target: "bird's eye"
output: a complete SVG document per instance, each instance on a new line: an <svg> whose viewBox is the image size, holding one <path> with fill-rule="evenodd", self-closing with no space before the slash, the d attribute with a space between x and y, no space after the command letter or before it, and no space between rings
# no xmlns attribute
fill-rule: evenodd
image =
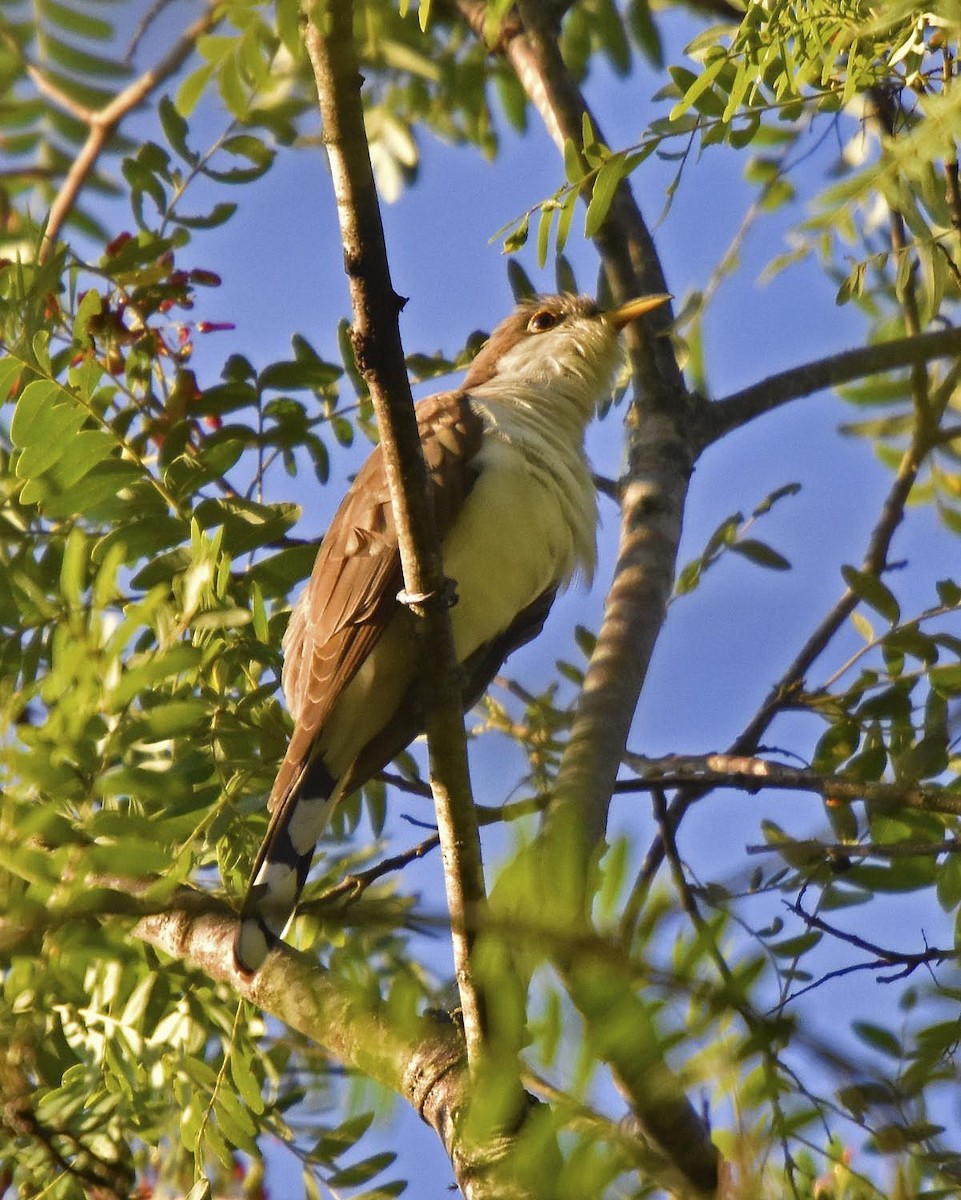
<svg viewBox="0 0 961 1200"><path fill-rule="evenodd" d="M540 333L549 330L557 325L560 319L559 315L546 309L544 310L539 310L532 315L527 326L528 331L532 333Z"/></svg>

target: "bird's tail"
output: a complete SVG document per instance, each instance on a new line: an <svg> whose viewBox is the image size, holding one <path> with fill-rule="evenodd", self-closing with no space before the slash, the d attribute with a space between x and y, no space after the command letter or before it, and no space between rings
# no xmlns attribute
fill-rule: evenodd
<svg viewBox="0 0 961 1200"><path fill-rule="evenodd" d="M319 757L307 764L301 764L285 778L284 768L294 765L284 762L269 801L272 817L255 862L240 915L240 926L234 942L234 957L237 968L246 975L258 970L293 916L310 868L315 847L340 796L339 781L332 776Z"/></svg>

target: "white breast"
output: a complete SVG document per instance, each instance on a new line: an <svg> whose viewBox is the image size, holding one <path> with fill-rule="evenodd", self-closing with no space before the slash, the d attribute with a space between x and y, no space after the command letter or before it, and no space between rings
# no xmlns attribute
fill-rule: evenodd
<svg viewBox="0 0 961 1200"><path fill-rule="evenodd" d="M443 545L444 572L456 582L460 602L451 610L455 647L460 661L507 629L518 614L548 589L567 586L579 568L589 577L593 569L596 502L586 464L581 472L572 471L569 463L556 462L552 469L512 442L489 434L476 462L482 471Z"/></svg>

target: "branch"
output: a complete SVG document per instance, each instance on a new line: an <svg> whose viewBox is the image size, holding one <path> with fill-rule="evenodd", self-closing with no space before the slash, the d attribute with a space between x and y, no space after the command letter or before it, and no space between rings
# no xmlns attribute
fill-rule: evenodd
<svg viewBox="0 0 961 1200"><path fill-rule="evenodd" d="M901 841L888 844L866 843L827 843L815 838L803 839L786 839L777 843L748 844L744 851L752 857L790 850L792 864L798 857L810 863L821 862L832 864L845 860L875 858L885 860L926 857L939 857L943 855L961 853L961 841L954 838L945 839L938 842Z"/></svg>
<svg viewBox="0 0 961 1200"><path fill-rule="evenodd" d="M638 699L671 590L683 509L697 440L691 433L705 419L706 402L688 395L666 334L672 320L668 305L652 313L653 322L633 323L630 340L635 398L628 416L629 474L617 491L621 507L621 536L613 583L607 597L604 619L577 706L544 836L545 841L573 839L573 845L547 857L570 862L571 904L581 909L592 855L605 836L610 799ZM561 152L569 141L580 152L585 115L602 141L604 134L562 59L552 18L542 5L523 3L503 19L494 47L508 62ZM616 299L653 291L668 291L653 240L634 199L627 179L621 181L596 242ZM458 11L480 39L486 39L488 8L481 0L454 0Z"/></svg>
<svg viewBox="0 0 961 1200"><path fill-rule="evenodd" d="M755 757L733 754L711 754L699 757L670 756L656 760L628 753L623 761L640 776L633 784L637 789L652 790L668 787L695 787L710 789L720 786L731 787L755 793L763 789L797 790L814 792L827 800L842 803L866 801L878 812L895 812L907 808L921 811L955 815L961 815L961 794L937 786L883 781L858 781L835 775L822 775L812 770L794 768Z"/></svg>
<svg viewBox="0 0 961 1200"><path fill-rule="evenodd" d="M53 251L57 238L94 166L122 119L146 100L148 96L177 71L193 50L198 39L222 21L223 11L217 0L209 0L207 10L191 24L172 49L156 64L145 71L100 110L87 110L61 92L34 67L27 69L37 88L71 114L89 124L89 134L63 181L50 209L40 254L41 262Z"/></svg>
<svg viewBox="0 0 961 1200"><path fill-rule="evenodd" d="M704 445L709 445L733 430L793 400L870 375L905 367L915 367L936 358L961 354L961 328L951 328L926 334L907 337L848 351L781 372L710 405Z"/></svg>
<svg viewBox="0 0 961 1200"><path fill-rule="evenodd" d="M634 399L627 419L629 473L622 495L620 551L602 625L581 692L543 832L526 857L515 865L516 879L503 881L508 906L519 897L549 904L550 919L578 928L583 924L593 891L595 855L604 842L611 797L639 695L664 618L672 585L683 510L694 456L690 427L697 423L699 401L688 396L666 333L672 318L665 305L650 323L635 322L628 340L634 379ZM719 1158L704 1123L684 1096L679 1083L667 1067L648 1006L628 982L611 989L600 983L593 968L572 957L558 962L572 998L598 1038L617 1085L648 1135L676 1164L699 1194L716 1192ZM585 115L602 140L604 135L561 57L554 20L546 5L520 0L517 13L507 16L498 44L561 152L569 140L579 152ZM621 181L596 241L615 300L668 290L652 239L626 180ZM459 11L481 38L485 33L487 8L475 0L456 0ZM603 1036L612 1023L636 1031L629 1044Z"/></svg>
<svg viewBox="0 0 961 1200"><path fill-rule="evenodd" d="M227 983L246 999L282 1023L302 1033L347 1068L359 1072L404 1098L439 1136L452 1162L457 1182L466 1200L533 1200L528 1190L517 1182L506 1139L493 1139L481 1145L466 1142L459 1120L472 1086L463 1053L463 1043L458 1027L450 1021L428 1017L399 1021L386 1005L339 979L336 973L322 970L312 958L280 942L254 977L244 977L233 967L232 948L238 922L236 914L220 901L182 887L162 914L145 917L135 926L134 935L171 956L197 968L214 981Z"/></svg>
<svg viewBox="0 0 961 1200"><path fill-rule="evenodd" d="M233 967L233 942L239 918L218 898L184 887L179 889L162 913L152 913L136 923L135 936L214 980L226 983L268 1015L299 1032L349 1070L359 1072L403 1098L440 1137L465 1200L542 1200L553 1192L549 1179L528 1184L530 1147L523 1144L526 1122L533 1121L538 1146L544 1146L543 1106L530 1092L518 1126L507 1135L490 1137L480 1144L465 1137L462 1116L476 1086L465 1061L463 1040L456 1024L443 1017L429 1016L400 1020L390 1006L318 966L316 959L279 942L255 976L243 976ZM628 1121L618 1131L598 1117L595 1123L598 1135L615 1141L646 1177L675 1194L697 1199L683 1175ZM113 880L130 898L141 898L154 880ZM564 1111L572 1106L555 1093L547 1095ZM512 1155L518 1140L522 1143L517 1159Z"/></svg>
<svg viewBox="0 0 961 1200"><path fill-rule="evenodd" d="M890 982L911 975L920 965L953 961L957 953L955 949L950 950L927 946L922 952L901 952L889 950L858 935L844 931L812 913L807 912L802 905L803 891L796 903L787 905L788 909L800 917L808 928L819 930L858 949L874 955L878 961L872 964L861 964L859 969L877 969L883 967L896 966L902 968L896 974L881 978L881 982ZM793 999L802 993L795 993L789 998Z"/></svg>
<svg viewBox="0 0 961 1200"><path fill-rule="evenodd" d="M633 715L670 594L682 513L693 457L681 425L690 414L687 395L666 333L672 319L667 305L654 312L652 322L634 322L628 344L632 359L635 399L628 418L629 474L621 493L622 514L619 556L597 643L578 702L544 836L546 840L573 838L576 844L560 852L563 859L571 852L570 875L578 908L589 876L588 862L605 835L611 794ZM569 141L580 150L585 115L603 141L603 131L561 58L556 31L545 6L524 1L504 27L501 48L560 151ZM626 181L622 180L596 241L615 299L667 289L653 240ZM458 0L458 8L475 30L483 28L486 9L474 0Z"/></svg>
<svg viewBox="0 0 961 1200"><path fill-rule="evenodd" d="M478 827L471 796L462 713L460 681L447 607L448 594L397 319L403 303L391 283L385 240L364 126L359 67L353 37L353 5L351 0L334 0L323 9L323 30L310 15L305 37L318 88L326 146L331 168L354 315L352 334L358 364L369 387L377 419L400 548L406 594L422 601L414 608L421 617L421 653L432 786L443 853L445 882L453 934L454 965L460 993L469 1062L475 1061L483 1041L483 1004L471 969L471 933L486 902Z"/></svg>
<svg viewBox="0 0 961 1200"><path fill-rule="evenodd" d="M755 752L771 723L796 694L812 665L830 643L860 602L860 596L848 587L814 630L783 674L772 686L760 707L730 747L728 753L734 755L749 755ZM925 412L916 405L911 441L904 452L876 523L870 534L861 568L863 572L879 576L885 570L893 537L900 523L922 462L932 443ZM664 847L660 837L655 837L648 850L623 915L622 932L630 928L664 857ZM687 786L678 791L669 807L669 816L674 828L678 827L689 807L703 796L708 788Z"/></svg>

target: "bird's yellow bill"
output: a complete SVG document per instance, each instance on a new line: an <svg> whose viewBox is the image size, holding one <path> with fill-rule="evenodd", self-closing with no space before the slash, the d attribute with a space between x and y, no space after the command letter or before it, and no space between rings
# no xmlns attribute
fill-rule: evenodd
<svg viewBox="0 0 961 1200"><path fill-rule="evenodd" d="M659 293L633 299L614 309L610 310L605 314L617 330L621 330L630 322L645 313L671 300L672 295L664 293Z"/></svg>

